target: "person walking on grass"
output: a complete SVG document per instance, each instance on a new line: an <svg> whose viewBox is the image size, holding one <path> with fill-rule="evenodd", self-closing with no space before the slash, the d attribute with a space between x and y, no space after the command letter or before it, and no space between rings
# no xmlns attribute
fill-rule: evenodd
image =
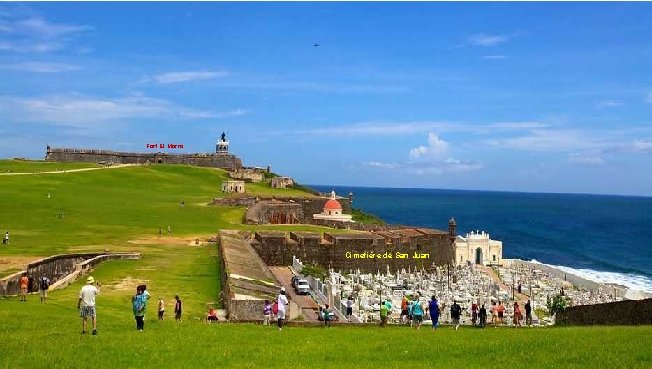
<svg viewBox="0 0 652 369"><path fill-rule="evenodd" d="M89 276L86 281L86 285L81 288L79 295L78 305L77 307L80 312L80 315L82 319L82 334L86 333L87 324L89 317L92 321L92 334L97 335L96 303L95 300L100 291L98 287L100 286L99 282L94 286L95 281L93 277Z"/></svg>
<svg viewBox="0 0 652 369"><path fill-rule="evenodd" d="M354 303L353 298L350 294L346 302L346 313L347 321L351 322L351 318L353 313L353 307Z"/></svg>
<svg viewBox="0 0 652 369"><path fill-rule="evenodd" d="M455 299L454 302L452 306L451 307L451 314L452 324L455 326L455 330L458 330L460 324L461 308L457 303Z"/></svg>
<svg viewBox="0 0 652 369"><path fill-rule="evenodd" d="M414 322L415 328L415 329L419 330L423 320L424 310L422 305L420 301L420 297L421 296L417 295L412 305L412 318Z"/></svg>
<svg viewBox="0 0 652 369"><path fill-rule="evenodd" d="M477 322L478 314L478 304L475 302L473 302L471 306L472 316L472 325L475 326Z"/></svg>
<svg viewBox="0 0 652 369"><path fill-rule="evenodd" d="M486 324L487 314L484 304L483 303L479 311L479 316L480 328L484 328Z"/></svg>
<svg viewBox="0 0 652 369"><path fill-rule="evenodd" d="M282 330L283 324L286 317L286 308L289 303L286 295L286 291L284 287L282 287L276 301L278 310L277 315L277 323L279 330Z"/></svg>
<svg viewBox="0 0 652 369"><path fill-rule="evenodd" d="M163 321L165 309L165 305L163 300L162 297L159 297L158 306L157 305L158 315L158 319Z"/></svg>
<svg viewBox="0 0 652 369"><path fill-rule="evenodd" d="M407 322L408 312L408 304L409 300L408 300L407 296L404 295L401 301L401 321L402 323L406 323Z"/></svg>
<svg viewBox="0 0 652 369"><path fill-rule="evenodd" d="M48 292L50 284L50 280L44 275L40 277L39 284L40 299L41 303L45 303L47 299L48 295Z"/></svg>
<svg viewBox="0 0 652 369"><path fill-rule="evenodd" d="M413 302L408 299L407 304L408 315L407 316L408 322L411 328L413 324Z"/></svg>
<svg viewBox="0 0 652 369"><path fill-rule="evenodd" d="M498 323L502 326L504 323L504 316L505 308L501 301L499 300L497 309L498 315Z"/></svg>
<svg viewBox="0 0 652 369"><path fill-rule="evenodd" d="M136 295L132 296L132 304L133 312L136 322L136 328L139 332L144 330L145 299L144 290L139 286L136 291Z"/></svg>
<svg viewBox="0 0 652 369"><path fill-rule="evenodd" d="M8 246L9 242L9 233L7 230L3 239L3 244L7 244Z"/></svg>
<svg viewBox="0 0 652 369"><path fill-rule="evenodd" d="M532 325L532 312L530 300L528 300L525 305L525 317L527 327Z"/></svg>
<svg viewBox="0 0 652 369"><path fill-rule="evenodd" d="M175 319L178 323L179 322L181 321L182 311L182 302L178 295L175 295L175 307L174 311L175 315Z"/></svg>
<svg viewBox="0 0 652 369"><path fill-rule="evenodd" d="M522 317L522 313L519 305L518 302L514 302L513 309L514 309L513 318L513 322L516 328L517 327L518 328L521 324Z"/></svg>
<svg viewBox="0 0 652 369"><path fill-rule="evenodd" d="M271 318L272 314L272 306L269 300L265 300L263 308L263 325L270 325Z"/></svg>
<svg viewBox="0 0 652 369"><path fill-rule="evenodd" d="M384 328L387 322L388 312L388 308L386 304L382 301L380 303L380 325L383 329Z"/></svg>
<svg viewBox="0 0 652 369"><path fill-rule="evenodd" d="M28 294L29 278L26 272L24 272L22 276L19 280L20 290L21 290L20 301L22 302L26 302L27 292Z"/></svg>
<svg viewBox="0 0 652 369"><path fill-rule="evenodd" d="M492 301L491 314L491 323L495 328L497 324L497 309L496 302L494 301Z"/></svg>
<svg viewBox="0 0 652 369"><path fill-rule="evenodd" d="M325 328L326 327L330 327L331 325L331 311L329 308L329 304L325 304L325 307L323 311L324 321Z"/></svg>
<svg viewBox="0 0 652 369"><path fill-rule="evenodd" d="M435 296L433 295L428 305L427 310L430 316L432 323L432 329L435 330L439 324L440 308L437 300Z"/></svg>

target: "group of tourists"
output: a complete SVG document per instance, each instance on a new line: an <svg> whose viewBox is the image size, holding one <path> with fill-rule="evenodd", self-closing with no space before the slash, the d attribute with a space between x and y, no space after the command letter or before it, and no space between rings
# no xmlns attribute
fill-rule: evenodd
<svg viewBox="0 0 652 369"><path fill-rule="evenodd" d="M289 301L286 295L286 291L284 287L282 287L279 294L273 304L268 300L264 300L263 311L263 325L270 325L273 316L276 316L278 329L281 330L286 319L286 313Z"/></svg>
<svg viewBox="0 0 652 369"><path fill-rule="evenodd" d="M94 277L90 276L86 279L86 283L80 290L77 308L82 319L82 335L87 333L88 320L92 322L92 335L97 335L96 302L96 296L99 296L101 283L95 281ZM145 284L136 287L136 294L131 298L132 308L136 323L136 328L139 332L144 330L145 315L150 295ZM182 302L178 295L175 298L175 320L181 321L182 307ZM159 298L157 309L159 321L164 319L165 305L163 299Z"/></svg>
<svg viewBox="0 0 652 369"><path fill-rule="evenodd" d="M434 331L438 326L446 304L440 304L434 295L425 303L421 301L421 296L417 293L411 301L408 296L404 295L401 301L401 307L400 322L411 326L419 330L425 318L429 318L431 322L431 327ZM273 315L277 315L277 323L280 331L285 319L285 307L289 304L283 287L274 304L266 299L263 308L263 325L269 325ZM487 310L484 305L469 301L472 326L483 328L487 325ZM490 310L491 318L490 323L495 327L504 325L506 308L501 301L492 301L492 306ZM380 327L386 327L392 307L392 300L388 298L379 304ZM460 325L463 312L462 308L455 299L450 308L451 325L458 331ZM323 321L326 327L330 327L334 314L327 303L323 308L319 306L318 320ZM518 302L514 302L513 309L513 323L515 327L521 326L524 315ZM529 326L532 322L532 314L531 304L529 300L524 304L525 316L525 324ZM349 296L345 302L347 319L350 323L353 313L353 297Z"/></svg>
<svg viewBox="0 0 652 369"><path fill-rule="evenodd" d="M132 298L132 306L133 312L136 322L136 328L139 332L144 330L144 319L150 295L145 284L137 286L136 293ZM174 312L176 321L181 321L182 307L182 301L177 294L175 297L175 305ZM157 307L157 316L159 321L164 320L165 306L163 298L159 296Z"/></svg>
<svg viewBox="0 0 652 369"><path fill-rule="evenodd" d="M30 285L32 285L32 278L29 277L27 272L24 272L18 282L20 289L20 302L27 302L27 296L30 291ZM48 293L51 281L47 276L43 275L38 279L38 287L40 298L41 303L45 303L47 301Z"/></svg>

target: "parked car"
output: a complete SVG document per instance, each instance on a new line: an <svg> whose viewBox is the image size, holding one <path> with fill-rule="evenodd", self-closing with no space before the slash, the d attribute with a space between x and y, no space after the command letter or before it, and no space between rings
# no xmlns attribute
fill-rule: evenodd
<svg viewBox="0 0 652 369"><path fill-rule="evenodd" d="M292 288L296 288L296 283L300 278L301 277L294 275L296 276L293 276L291 280L291 284Z"/></svg>
<svg viewBox="0 0 652 369"><path fill-rule="evenodd" d="M295 290L297 294L309 294L310 290L310 287L306 279L298 279L295 286Z"/></svg>

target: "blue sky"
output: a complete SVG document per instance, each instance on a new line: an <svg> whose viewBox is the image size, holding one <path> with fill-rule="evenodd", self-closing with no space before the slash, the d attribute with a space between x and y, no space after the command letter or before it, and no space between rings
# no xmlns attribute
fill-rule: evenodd
<svg viewBox="0 0 652 369"><path fill-rule="evenodd" d="M272 166L275 172L295 177L300 183L344 185L652 195L652 3L59 3L1 3L0 12L0 157L44 158L45 145L147 152L146 143L184 144L184 149L169 152L209 152L221 132L226 130L233 151L249 166Z"/></svg>

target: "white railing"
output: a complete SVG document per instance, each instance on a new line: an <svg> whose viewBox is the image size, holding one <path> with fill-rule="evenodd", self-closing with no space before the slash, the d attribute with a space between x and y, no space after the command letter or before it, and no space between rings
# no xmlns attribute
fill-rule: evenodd
<svg viewBox="0 0 652 369"><path fill-rule="evenodd" d="M318 300L324 303L329 303L332 310L338 317L342 321L346 321L346 317L340 310L342 306L339 296L332 293L332 287L330 294L325 283L319 279L312 276L305 276L304 279L306 279L311 288ZM293 256L293 259L291 269L295 275L301 275L304 265L299 259ZM361 323L357 316L352 316L352 322L357 323Z"/></svg>

